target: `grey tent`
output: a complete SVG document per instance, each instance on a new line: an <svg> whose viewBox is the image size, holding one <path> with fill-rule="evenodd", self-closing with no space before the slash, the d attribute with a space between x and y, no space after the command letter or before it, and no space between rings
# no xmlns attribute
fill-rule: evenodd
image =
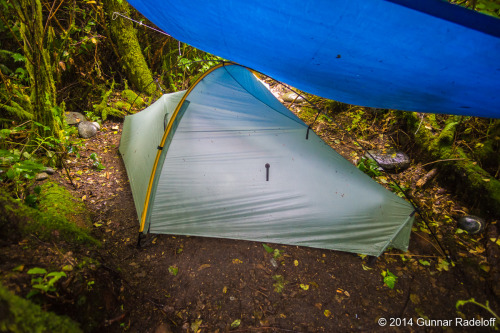
<svg viewBox="0 0 500 333"><path fill-rule="evenodd" d="M167 94L143 111L126 117L119 149L127 170L142 233L158 233L239 239L331 249L378 256L389 247L407 250L415 210L410 204L375 182L342 157L311 131L306 138L308 126L281 104L248 69L232 64L222 64L207 72L187 91Z"/></svg>

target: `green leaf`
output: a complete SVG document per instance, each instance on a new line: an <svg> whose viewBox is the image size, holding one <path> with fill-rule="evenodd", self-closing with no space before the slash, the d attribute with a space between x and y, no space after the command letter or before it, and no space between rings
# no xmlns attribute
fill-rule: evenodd
<svg viewBox="0 0 500 333"><path fill-rule="evenodd" d="M283 251L278 249L274 249L273 253L273 257L274 259L278 259L282 255Z"/></svg>
<svg viewBox="0 0 500 333"><path fill-rule="evenodd" d="M16 171L15 173L14 169L10 168L6 173L7 177L11 180L15 178L16 176Z"/></svg>
<svg viewBox="0 0 500 333"><path fill-rule="evenodd" d="M26 273L31 274L45 274L48 272L43 268L36 267L31 269Z"/></svg>
<svg viewBox="0 0 500 333"><path fill-rule="evenodd" d="M168 269L169 273L174 276L176 276L178 273L178 267L174 266L170 266Z"/></svg>
<svg viewBox="0 0 500 333"><path fill-rule="evenodd" d="M262 244L266 252L270 253L274 252L274 249L269 246L265 244Z"/></svg>
<svg viewBox="0 0 500 333"><path fill-rule="evenodd" d="M9 129L1 129L0 132L0 139L5 139L9 137L12 131ZM2 156L1 154L0 156Z"/></svg>
<svg viewBox="0 0 500 333"><path fill-rule="evenodd" d="M230 326L232 330L233 329L234 329L240 326L241 322L241 320L239 319L237 319L233 321Z"/></svg>
<svg viewBox="0 0 500 333"><path fill-rule="evenodd" d="M385 285L387 285L390 289L394 289L397 279L397 277L392 273L388 270L384 271L381 272L383 273L381 273L384 278L383 280Z"/></svg>
<svg viewBox="0 0 500 333"><path fill-rule="evenodd" d="M476 301L474 300L476 299L472 298L469 300L458 300L456 303L456 309L457 309L462 306L472 301Z"/></svg>
<svg viewBox="0 0 500 333"><path fill-rule="evenodd" d="M202 323L202 319L196 319L194 323L191 324L191 328L192 332L196 333L199 329L199 328Z"/></svg>
<svg viewBox="0 0 500 333"><path fill-rule="evenodd" d="M62 272L52 272L46 275L46 277L54 277L58 278L65 277L67 276L65 272L61 271Z"/></svg>
<svg viewBox="0 0 500 333"><path fill-rule="evenodd" d="M25 62L26 60L26 58L22 55L18 53L12 53L11 56L14 60L16 62L22 62L20 61Z"/></svg>
<svg viewBox="0 0 500 333"><path fill-rule="evenodd" d="M27 300L28 299L40 293L38 290L31 290L26 296Z"/></svg>
<svg viewBox="0 0 500 333"><path fill-rule="evenodd" d="M424 266L430 266L430 262L425 260L420 259L419 262L421 264Z"/></svg>
<svg viewBox="0 0 500 333"><path fill-rule="evenodd" d="M444 271L442 270L448 271L449 269L449 263L441 258L440 258L437 265L436 264L436 269L439 271Z"/></svg>

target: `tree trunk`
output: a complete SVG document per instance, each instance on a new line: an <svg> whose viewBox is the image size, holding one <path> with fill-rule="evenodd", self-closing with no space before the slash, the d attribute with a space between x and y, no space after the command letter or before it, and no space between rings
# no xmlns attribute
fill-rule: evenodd
<svg viewBox="0 0 500 333"><path fill-rule="evenodd" d="M23 47L23 51L26 58L26 67L30 77L31 94L30 98L33 109L33 119L37 122L43 125L43 127L35 126L35 131L43 137L52 136L61 137L62 111L56 104L56 93L49 53L45 46L45 37L46 33L43 26L42 17L42 6L39 0L18 0L13 3L21 23L20 30L21 35L24 42Z"/></svg>
<svg viewBox="0 0 500 333"><path fill-rule="evenodd" d="M113 13L117 12L130 17L130 7L125 1L111 0L104 0L104 8L110 20L109 24L112 40L116 43L119 54L120 61L130 82L140 91L145 93L151 96L156 90L156 85L154 84L153 77L143 55L137 36L136 31L131 21L121 17L117 17L113 20Z"/></svg>
<svg viewBox="0 0 500 333"><path fill-rule="evenodd" d="M439 134L435 135L422 124L420 124L421 120L416 113L408 112L401 112L399 116L405 120L407 125L412 132L416 132L415 139L420 148L432 158L437 161L443 161L434 164L440 171L441 177L448 185L455 188L457 192L462 194L461 199L468 201L484 213L488 214L494 217L500 216L500 182L472 161L462 149L453 145L453 141L456 125L459 123L457 117L450 117L446 123L443 130Z"/></svg>

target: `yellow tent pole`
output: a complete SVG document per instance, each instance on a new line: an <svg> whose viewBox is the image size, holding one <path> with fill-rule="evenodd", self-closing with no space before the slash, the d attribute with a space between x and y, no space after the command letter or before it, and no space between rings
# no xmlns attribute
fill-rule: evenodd
<svg viewBox="0 0 500 333"><path fill-rule="evenodd" d="M218 65L213 67L206 72L198 78L195 82L186 92L178 104L173 114L165 131L158 149L147 190L145 202L141 216L139 232L142 233L144 230L146 220L150 197L156 173L157 168L162 151L166 140L171 131L174 122L183 104L187 97L190 93L197 85L200 82L209 74L215 70L221 67L228 65L233 65L236 63L229 62L227 63L222 63Z"/></svg>

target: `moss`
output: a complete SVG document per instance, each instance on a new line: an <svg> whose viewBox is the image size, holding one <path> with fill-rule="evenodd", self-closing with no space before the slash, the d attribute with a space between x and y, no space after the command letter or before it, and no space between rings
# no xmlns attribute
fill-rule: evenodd
<svg viewBox="0 0 500 333"><path fill-rule="evenodd" d="M445 146L445 147L450 145L454 142L453 141L455 134L456 126L460 123L458 122L453 121L446 124L436 140L435 139L436 144L442 147Z"/></svg>
<svg viewBox="0 0 500 333"><path fill-rule="evenodd" d="M39 204L39 210L51 215L59 215L65 219L74 221L80 228L87 229L91 228L92 224L86 208L83 202L77 199L65 188L55 183L47 182L41 186L42 190Z"/></svg>
<svg viewBox="0 0 500 333"><path fill-rule="evenodd" d="M78 324L67 317L63 316L59 316L51 312L43 311L40 306L13 294L0 284L0 314L0 332L17 332L21 333L28 332L62 332L82 332Z"/></svg>
<svg viewBox="0 0 500 333"><path fill-rule="evenodd" d="M110 116L118 118L123 118L127 115L125 110L121 110L114 107L108 105L109 97L113 91L115 82L113 80L113 82L110 89L105 92L102 96L102 99L100 104L93 105L96 114L101 116L101 117L104 121L106 120L108 116Z"/></svg>
<svg viewBox="0 0 500 333"><path fill-rule="evenodd" d="M135 106L140 107L144 106L144 99L139 96L133 91L128 89L123 91L122 92L122 97L124 97L127 101L130 104Z"/></svg>
<svg viewBox="0 0 500 333"><path fill-rule="evenodd" d="M470 159L464 151L458 147L452 145L453 142L454 130L456 126L456 118L451 117L447 122L442 132L437 136L433 135L431 131L427 130L423 124L420 124L420 119L415 113L407 112L399 112L398 116L404 119L411 132L416 132L415 139L418 144L430 158L437 161L451 159L455 161L445 161L435 164L440 170L442 175L441 177L448 185L461 193L463 199L468 201L482 210L496 216L500 213L500 182Z"/></svg>
<svg viewBox="0 0 500 333"><path fill-rule="evenodd" d="M43 186L38 209L31 208L19 201L12 198L5 190L0 188L0 235L3 238L14 238L31 234L35 235L42 240L49 241L55 239L59 239L73 243L99 245L99 242L90 236L88 228L91 225L88 212L82 202L72 196L64 187L52 183L48 183Z"/></svg>
<svg viewBox="0 0 500 333"><path fill-rule="evenodd" d="M116 109L120 109L124 111L128 111L131 107L131 104L128 103L123 101L116 101L113 105Z"/></svg>
<svg viewBox="0 0 500 333"><path fill-rule="evenodd" d="M110 20L109 24L112 37L117 46L120 60L130 82L140 91L150 95L154 94L156 90L156 85L154 84L153 77L144 57L132 21L120 19L118 20ZM127 16L130 16L130 8L126 1L106 0L104 3L106 13L120 12Z"/></svg>

